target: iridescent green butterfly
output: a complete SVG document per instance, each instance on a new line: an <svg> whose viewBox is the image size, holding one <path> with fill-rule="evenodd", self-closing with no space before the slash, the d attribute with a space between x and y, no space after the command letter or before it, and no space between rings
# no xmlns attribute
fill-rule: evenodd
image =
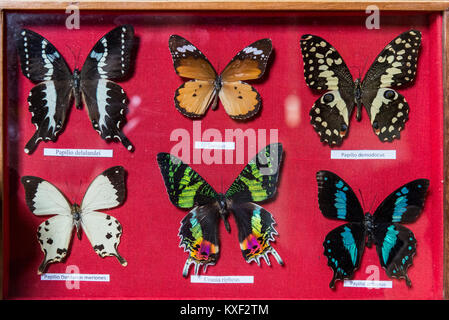
<svg viewBox="0 0 449 320"><path fill-rule="evenodd" d="M187 277L191 263L195 265L195 274L198 274L199 266L204 265L204 273L208 265L214 265L218 259L219 255L218 224L220 217L224 222L226 230L230 233L230 226L228 220L229 213L233 212L238 229L238 237L243 256L248 263L255 261L259 265L262 256L268 265L271 264L267 253L271 253L279 264L283 265L283 261L277 252L270 244L277 232L273 226L275 222L271 214L263 208L252 202L259 202L272 198L276 192L282 153L282 146L279 142L267 146L256 155L245 167L232 184L225 194L218 193L197 173L189 166L176 157L167 153L158 153L157 159L170 200L174 205L180 208L193 208L182 220L180 229L178 234L181 240L180 246L190 253L183 269L183 276Z"/></svg>

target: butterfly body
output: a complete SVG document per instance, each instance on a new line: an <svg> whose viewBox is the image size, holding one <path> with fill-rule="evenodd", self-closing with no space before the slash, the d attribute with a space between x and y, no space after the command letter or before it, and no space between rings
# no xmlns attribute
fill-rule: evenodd
<svg viewBox="0 0 449 320"><path fill-rule="evenodd" d="M224 69L219 75L215 69L202 52L186 39L177 35L172 35L169 40L169 47L175 70L178 75L192 80L187 81L176 90L174 99L176 108L183 114L189 117L202 117L210 105L213 110L217 109L219 99L229 116L234 119L248 119L259 111L261 104L260 94L250 85L242 81L261 78L265 71L267 62L272 50L271 40L263 39L256 41L239 52Z"/></svg>
<svg viewBox="0 0 449 320"><path fill-rule="evenodd" d="M81 108L82 110L81 88L81 81L80 70L76 68L75 67L73 74L72 80L73 94L75 98L75 107L80 110Z"/></svg>
<svg viewBox="0 0 449 320"><path fill-rule="evenodd" d="M373 214L369 212L363 213L361 205L350 186L342 179L334 173L329 171L318 171L317 175L318 191L318 201L321 212L326 218L342 220L348 222L332 230L327 234L323 243L324 254L328 259L328 264L335 273L329 285L333 289L337 280L350 279L360 265L365 246L369 248L374 244L382 267L385 269L387 276L399 279L404 278L408 287L412 286L406 270L412 265L413 257L416 252L416 239L412 231L401 224L414 222L419 216L422 210L429 183L428 179L420 179L414 180L400 187L390 194L378 207Z"/></svg>
<svg viewBox="0 0 449 320"><path fill-rule="evenodd" d="M71 212L73 219L73 225L75 226L78 239L81 239L81 224L82 214L80 206L78 204L74 203L75 204L71 205Z"/></svg>
<svg viewBox="0 0 449 320"><path fill-rule="evenodd" d="M133 43L134 31L132 26L124 25L115 28L102 37L92 48L81 69L75 68L72 73L64 58L48 40L32 30L24 29L19 34L17 44L22 73L30 80L37 84L32 88L28 97L29 110L32 116L31 121L36 127L36 131L24 148L25 153L32 154L40 141L56 141L57 136L63 128L69 110L74 98L76 108L81 110L83 102L87 109L89 118L94 130L98 132L103 139L118 139L130 152L134 147L120 129L126 120L125 114L127 98L125 93L121 86L113 81L122 79L129 74L131 49Z"/></svg>
<svg viewBox="0 0 449 320"><path fill-rule="evenodd" d="M263 208L255 203L271 198L275 193L283 147L278 142L267 146L254 157L235 180L226 193L218 193L197 173L189 166L176 157L167 153L159 153L157 159L170 200L176 207L193 209L183 218L178 234L181 240L180 246L190 254L183 269L183 276L187 277L191 263L195 265L195 274L197 274L200 266L204 265L204 273L208 265L214 265L218 259L219 252L218 222L223 220L227 233L231 231L228 218L232 212L238 231L238 238L242 254L248 263L255 261L259 264L260 257L270 264L268 253L273 254L279 264L283 264L281 257L270 244L277 233L273 226L275 222L271 214Z"/></svg>
<svg viewBox="0 0 449 320"><path fill-rule="evenodd" d="M320 137L321 141L329 144L329 146L340 145L348 132L350 118L355 106L357 110L356 115L357 122L361 120L362 104L366 110L374 132L382 142L390 142L400 138L400 133L408 119L409 106L404 97L392 88L411 83L414 79L416 74L418 53L421 41L421 33L416 30L411 30L401 34L394 39L381 51L363 78L359 77L354 81L352 76L343 59L335 48L321 37L308 34L301 36L301 47L304 64L304 75L306 83L310 88L317 90L326 90L327 92L315 102L309 113L312 125Z"/></svg>

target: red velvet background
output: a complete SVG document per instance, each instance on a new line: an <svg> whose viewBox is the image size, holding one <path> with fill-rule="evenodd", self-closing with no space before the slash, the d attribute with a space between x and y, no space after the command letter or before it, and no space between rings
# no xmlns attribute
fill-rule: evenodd
<svg viewBox="0 0 449 320"><path fill-rule="evenodd" d="M441 16L437 14L381 13L380 30L368 30L365 26L366 14L276 13L158 13L98 14L81 12L81 29L69 30L64 27L66 14L7 14L8 116L7 181L9 210L5 213L5 297L12 299L57 298L244 299L441 299L443 283L443 116ZM206 275L254 275L254 284L193 284L181 275L187 255L179 246L178 229L186 211L175 208L169 201L156 160L157 152L169 152L178 142L169 139L175 129L185 129L190 135L190 151L193 155L193 122L175 110L173 99L175 89L184 82L174 72L167 41L171 34L178 34L188 39L204 53L219 72L237 52L252 42L265 37L272 38L274 51L263 80L251 82L262 96L263 106L258 116L245 123L230 120L221 105L216 112L209 110L201 122L202 134L207 129L216 129L223 137L226 129L255 129L259 134L264 129L276 129L285 150L277 197L263 205L275 218L279 235L273 245L286 263L282 268L271 256L272 266L247 264L242 257L237 238L237 227L231 217L231 235L220 225L220 256L217 265L208 267ZM72 109L64 131L55 143L41 143L33 156L26 155L22 149L34 131L26 99L32 84L20 72L12 34L24 26L36 31L52 42L73 69L78 51L80 66L96 41L115 26L124 23L133 24L137 40L134 73L130 79L121 83L131 102L124 132L135 146L135 153L130 153L119 143L105 143L92 128L85 110ZM409 118L398 142L381 143L372 131L367 113L363 111L361 123L352 118L349 135L339 150L392 149L397 150L397 160L330 160L330 147L321 144L309 121L308 111L320 94L309 89L304 82L299 40L302 34L311 33L325 38L339 51L354 76L363 75L385 45L402 32L413 28L422 31L422 43L417 76L412 86L398 90L410 104ZM322 243L327 233L343 223L324 218L318 209L315 173L321 169L332 170L348 182L356 191L361 190L368 210L373 202L373 211L388 194L401 185L416 178L430 178L430 188L423 213L415 223L407 225L417 237L417 253L409 273L413 286L409 290L404 281L393 280L393 289L344 288L339 281L334 291L328 287L332 272L323 253ZM73 237L69 255L64 262L50 265L46 272L64 273L68 265L76 265L81 273L110 274L110 282L81 282L79 289L68 290L64 281L41 281L36 272L43 256L35 235L37 226L47 218L34 216L26 206L20 176L35 175L52 182L71 199L80 202L88 185L97 174L114 165L123 165L127 171L127 199L123 206L108 211L123 225L123 233L118 250L129 263L123 268L113 257L102 259L96 255L85 234L81 241ZM245 153L245 164L191 164L217 191L225 191L256 151ZM43 147L113 149L114 158L64 158L43 156ZM360 269L355 272L354 279L365 280L371 275L365 272L370 265L378 266L380 280L389 280L379 263L375 248L365 250ZM297 122L291 120L296 110L300 114ZM299 101L299 106L289 105L288 101ZM262 141L254 150L265 147Z"/></svg>

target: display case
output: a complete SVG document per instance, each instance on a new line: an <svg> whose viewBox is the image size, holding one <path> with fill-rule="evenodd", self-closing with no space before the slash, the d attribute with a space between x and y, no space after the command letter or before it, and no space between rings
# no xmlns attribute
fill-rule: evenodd
<svg viewBox="0 0 449 320"><path fill-rule="evenodd" d="M447 22L447 1L415 1L377 2L372 6L365 2L325 1L240 1L87 2L71 3L35 1L0 2L2 51L1 95L2 129L2 293L4 299L240 299L298 300L369 299L444 299L446 286L447 198ZM133 25L134 31L130 75L118 83L128 97L126 122L121 129L135 147L131 153L119 141L104 141L93 128L84 105L80 111L72 105L64 128L55 141L41 141L33 153L24 153L25 145L35 131L27 100L34 85L21 71L17 40L23 27L44 36L65 59L70 69L81 66L100 37L119 25ZM175 207L170 201L157 160L157 153L164 152L179 156L219 193L225 193L248 162L266 145L282 142L283 154L275 197L258 204L273 215L277 234L271 244L283 261L283 266L270 254L271 267L265 261L246 263L242 257L235 218L231 214L229 234L221 221L218 227L220 257L215 265L199 269L197 277L192 266L186 278L182 273L188 254L180 246L179 229L189 210ZM384 47L401 33L412 29L420 31L422 36L415 80L409 85L395 89L407 100L409 107L408 121L397 140L382 143L374 133L367 112L363 109L360 123L351 115L349 133L341 145L331 147L322 142L310 123L309 111L324 92L310 89L305 82L300 39L303 34L317 35L331 43L344 59L354 79L363 77ZM345 222L325 218L319 209L316 173L321 170L334 171L353 188L365 212L373 212L390 193L411 180L422 178L429 179L429 187L422 213L416 221L406 225L416 237L416 254L408 271L412 284L409 288L404 280L390 279L381 266L375 247L365 248L360 265L350 280L337 281L334 289L328 288L333 272L324 253L323 241L329 232ZM23 176L36 176L51 182L73 203L80 203L91 181L106 169L119 165L125 168L126 197L120 206L102 211L116 218L123 228L118 250L128 263L124 267L113 257L99 258L85 234L79 239L73 234L67 255L62 262L49 264L42 276L36 273L44 256L36 236L37 227L49 217L33 215L27 205L24 187L20 181ZM230 119L220 102L217 110L209 109L202 118L190 118L177 111L174 100L175 90L187 81L176 74L168 45L170 35L183 36L200 49L219 73L239 51L259 39L271 38L273 49L263 78L247 82L260 94L262 105L258 114L246 121Z"/></svg>

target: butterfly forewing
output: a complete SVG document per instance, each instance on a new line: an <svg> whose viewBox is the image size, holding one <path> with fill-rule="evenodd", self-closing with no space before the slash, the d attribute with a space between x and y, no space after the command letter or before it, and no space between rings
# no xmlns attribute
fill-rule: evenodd
<svg viewBox="0 0 449 320"><path fill-rule="evenodd" d="M343 59L338 52L332 45L322 38L314 35L307 34L302 36L300 41L304 65L304 75L307 85L313 89L320 90L336 90L345 91L342 95L346 98L347 95L345 93L352 94L354 87L354 82L351 74Z"/></svg>
<svg viewBox="0 0 449 320"><path fill-rule="evenodd" d="M221 74L222 80L224 83L229 82L233 82L245 80L258 79L264 74L270 54L272 50L272 44L270 39L262 39L253 43L246 47L237 54L224 69Z"/></svg>
<svg viewBox="0 0 449 320"><path fill-rule="evenodd" d="M69 85L72 74L65 60L52 44L46 39L40 35L28 29L22 29L18 37L17 44L22 72L27 78L34 82L46 81L49 80L62 81Z"/></svg>
<svg viewBox="0 0 449 320"><path fill-rule="evenodd" d="M372 96L371 90L377 91L380 88L388 88L400 86L412 82L415 78L417 67L417 61L421 40L421 33L416 30L411 30L401 34L390 42L377 57L368 70L362 82L362 91L364 96ZM367 102L369 102L369 99L363 99Z"/></svg>
<svg viewBox="0 0 449 320"><path fill-rule="evenodd" d="M71 217L71 205L61 191L51 183L41 178L32 176L22 176L21 181L25 190L25 195L26 203L31 212L36 215L51 215L55 214L69 216Z"/></svg>
<svg viewBox="0 0 449 320"><path fill-rule="evenodd" d="M215 264L219 257L218 223L220 219L217 202L213 202L202 206L197 206L186 215L182 221L178 236L181 238L180 247L183 247L185 251L189 252L189 257L186 262L183 271L183 276L187 277L190 265L194 263L195 269L195 274L198 274L199 268L200 266L204 266L204 273L208 265L215 265Z"/></svg>
<svg viewBox="0 0 449 320"><path fill-rule="evenodd" d="M183 37L176 35L171 35L169 41L169 47L172 57L176 73L180 76L185 78L209 81L214 82L217 76L216 71L201 51L198 49L191 43Z"/></svg>
<svg viewBox="0 0 449 320"><path fill-rule="evenodd" d="M130 63L131 51L133 46L134 36L134 28L130 25L123 25L113 29L104 36L96 43L86 59L81 70L81 80L108 79L120 79L127 76L130 68Z"/></svg>
<svg viewBox="0 0 449 320"><path fill-rule="evenodd" d="M157 158L158 163L171 202L176 206L180 208L191 208L195 206L207 204L216 201L218 195L214 189L197 173L189 166L176 157L167 153L158 153Z"/></svg>
<svg viewBox="0 0 449 320"><path fill-rule="evenodd" d="M409 223L415 221L419 216L424 206L425 198L429 184L429 180L425 179L417 179L406 184L400 187L393 192L381 203L373 214L374 222L377 223Z"/></svg>
<svg viewBox="0 0 449 320"><path fill-rule="evenodd" d="M227 198L235 202L257 202L266 200L274 196L276 192L283 150L281 143L275 143L267 146L260 151L245 167L226 192L226 198Z"/></svg>
<svg viewBox="0 0 449 320"><path fill-rule="evenodd" d="M81 209L83 216L96 210L113 208L120 205L124 202L126 196L125 177L125 171L123 167L119 166L115 166L106 170L94 179L89 186L83 198L81 205Z"/></svg>
<svg viewBox="0 0 449 320"><path fill-rule="evenodd" d="M364 218L364 212L353 190L346 182L333 172L323 170L316 173L316 177L318 188L318 199L319 207L323 215L328 218L348 221L353 222L363 222Z"/></svg>

